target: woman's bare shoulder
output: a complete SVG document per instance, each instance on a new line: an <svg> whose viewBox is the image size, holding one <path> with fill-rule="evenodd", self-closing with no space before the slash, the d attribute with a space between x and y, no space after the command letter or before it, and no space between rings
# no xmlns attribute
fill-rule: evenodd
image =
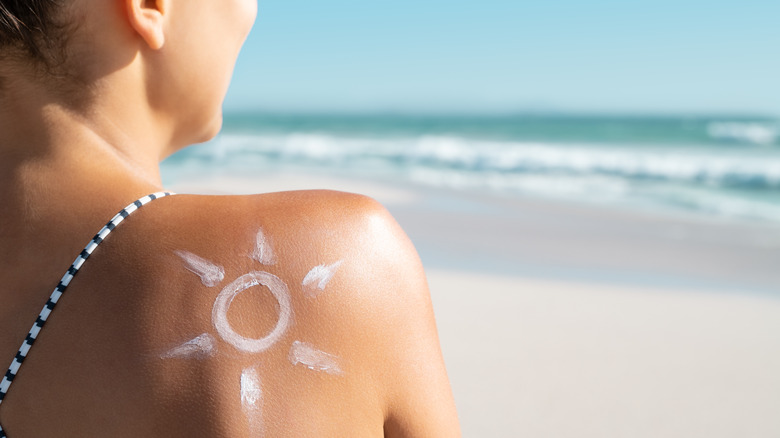
<svg viewBox="0 0 780 438"><path fill-rule="evenodd" d="M420 260L408 238L385 208L366 196L330 191L301 191L247 196L173 196L138 216L105 253L123 257L144 277L129 283L108 271L102 281L113 282L121 295L131 296L135 324L126 324L127 336L145 340L142 345L147 373L155 376L156 411L183 418L196 411L216 435L243 436L260 428L272 435L298 435L383 436L452 436L458 426L439 347L431 302ZM172 425L170 418L159 422Z"/></svg>

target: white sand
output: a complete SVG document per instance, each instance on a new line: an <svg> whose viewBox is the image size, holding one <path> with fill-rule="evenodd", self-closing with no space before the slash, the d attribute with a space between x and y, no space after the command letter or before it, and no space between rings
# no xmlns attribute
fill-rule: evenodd
<svg viewBox="0 0 780 438"><path fill-rule="evenodd" d="M780 300L750 296L620 287L433 271L429 275L442 346L466 437L780 437Z"/></svg>
<svg viewBox="0 0 780 438"><path fill-rule="evenodd" d="M780 233L773 227L663 217L536 201L485 200L478 197L363 181L284 173L252 176L218 176L206 181L181 181L170 188L182 192L219 193L250 193L308 188L325 188L365 193L387 204L418 246L428 269L442 345L466 437L780 437L780 293L770 293L780 285ZM742 293L740 287L764 291L765 295ZM506 276L486 272L506 272Z"/></svg>

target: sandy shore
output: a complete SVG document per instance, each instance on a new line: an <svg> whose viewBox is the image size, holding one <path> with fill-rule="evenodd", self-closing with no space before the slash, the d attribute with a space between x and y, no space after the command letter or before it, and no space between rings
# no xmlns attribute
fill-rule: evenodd
<svg viewBox="0 0 780 438"><path fill-rule="evenodd" d="M444 353L465 436L483 437L780 437L780 300L764 297L536 280L435 270L428 273Z"/></svg>
<svg viewBox="0 0 780 438"><path fill-rule="evenodd" d="M365 193L385 203L414 240L428 269L441 340L465 436L484 437L524 436L577 437L780 437L780 294L780 227L769 225L724 222L714 219L662 215L540 201L488 197L313 175L282 173L259 176L238 175L180 179L170 187L179 192L218 193L250 193L308 188L325 188Z"/></svg>

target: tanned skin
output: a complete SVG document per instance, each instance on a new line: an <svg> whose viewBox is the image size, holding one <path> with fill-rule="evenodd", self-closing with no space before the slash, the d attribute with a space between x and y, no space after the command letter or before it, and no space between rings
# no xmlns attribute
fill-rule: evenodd
<svg viewBox="0 0 780 438"><path fill-rule="evenodd" d="M457 416L441 352L424 272L411 242L383 207L365 196L330 191L307 191L243 196L178 195L154 201L129 217L92 255L52 314L0 408L0 422L10 437L250 437L251 430L240 400L240 374L246 367L256 367L262 386L262 430L267 437L460 437ZM73 0L63 14L78 23L68 41L67 75L48 76L19 60L0 63L0 260L0 359L10 362L60 277L91 237L121 208L144 195L162 190L158 165L162 159L185 146L211 138L221 129L221 106L238 51L252 25L258 4L253 0ZM243 274L261 270L277 276L289 287L292 307L291 326L269 350L251 355L222 340L211 322L215 299L225 286ZM235 299L228 316L235 331L249 338L261 338L273 328L279 316L277 303L268 291L255 286ZM338 357L342 375L314 371L288 360L290 346L298 339ZM185 268L175 251L189 251L224 267L224 282L209 288ZM167 350L206 332L217 340L216 354L202 358L161 358ZM343 261L323 292L314 298L302 292L301 281L313 266ZM259 229L267 235L277 257L273 265L265 266L250 257Z"/></svg>

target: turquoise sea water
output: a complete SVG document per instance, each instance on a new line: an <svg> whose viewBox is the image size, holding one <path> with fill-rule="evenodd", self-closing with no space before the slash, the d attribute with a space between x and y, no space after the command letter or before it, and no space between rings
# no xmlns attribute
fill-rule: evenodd
<svg viewBox="0 0 780 438"><path fill-rule="evenodd" d="M315 115L245 114L226 115L223 132L212 142L184 150L164 162L164 175L175 180L177 172L202 168L256 172L290 169L323 172L479 192L487 191L509 196L533 196L643 208L680 210L720 216L780 222L780 120L758 117L620 117L523 114L495 116Z"/></svg>

